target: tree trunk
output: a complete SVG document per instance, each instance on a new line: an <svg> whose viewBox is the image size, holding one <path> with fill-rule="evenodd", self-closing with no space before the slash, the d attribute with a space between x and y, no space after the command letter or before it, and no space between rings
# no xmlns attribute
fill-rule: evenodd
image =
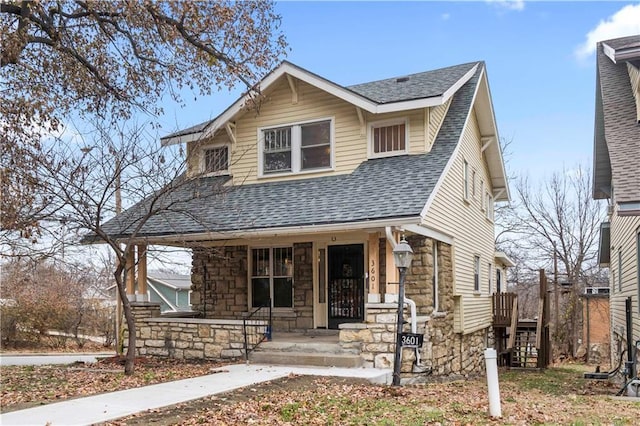
<svg viewBox="0 0 640 426"><path fill-rule="evenodd" d="M135 364L136 342L136 336L135 323L131 309L131 306L126 294L125 285L124 272L126 269L126 261L121 259L114 275L116 279L117 287L119 293L128 330L128 345L125 360L125 375L132 375L134 372Z"/></svg>

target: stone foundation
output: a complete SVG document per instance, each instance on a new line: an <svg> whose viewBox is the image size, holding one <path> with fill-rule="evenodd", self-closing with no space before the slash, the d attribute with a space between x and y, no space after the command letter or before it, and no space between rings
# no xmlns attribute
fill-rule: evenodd
<svg viewBox="0 0 640 426"><path fill-rule="evenodd" d="M433 316L417 316L417 334L424 334L424 346L419 350L420 364L415 370L416 352L414 348L402 348L401 374L404 380L424 380L429 376L414 371L431 371L430 376L441 377L471 377L485 372L484 353L490 333L490 329L484 329L465 335L453 332L452 314L437 314ZM360 351L365 367L384 368L394 368L396 337L397 304L367 304L367 323L340 324L340 345L345 349ZM403 332L411 332L410 324L404 324ZM404 318L410 321L410 312L405 308Z"/></svg>

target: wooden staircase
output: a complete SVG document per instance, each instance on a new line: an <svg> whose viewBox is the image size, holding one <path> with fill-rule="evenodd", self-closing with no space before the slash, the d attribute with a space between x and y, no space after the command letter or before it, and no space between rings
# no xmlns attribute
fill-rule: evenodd
<svg viewBox="0 0 640 426"><path fill-rule="evenodd" d="M514 343L511 349L511 354L510 367L515 368L538 368L538 356L537 321L519 321L517 325L513 340Z"/></svg>
<svg viewBox="0 0 640 426"><path fill-rule="evenodd" d="M515 293L501 293L493 295L493 305L494 317L493 324L497 350L499 357L499 365L514 368L546 368L550 361L550 348L549 321L546 277L541 269L540 274L540 293L537 318L532 320L519 320L518 315L518 301Z"/></svg>

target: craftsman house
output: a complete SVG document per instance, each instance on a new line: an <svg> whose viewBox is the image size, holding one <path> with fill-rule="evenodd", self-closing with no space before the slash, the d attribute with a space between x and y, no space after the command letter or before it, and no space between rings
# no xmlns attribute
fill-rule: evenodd
<svg viewBox="0 0 640 426"><path fill-rule="evenodd" d="M436 374L468 374L483 369L482 350L492 344L492 294L507 287L504 272L511 260L494 249L494 203L510 200L485 65L478 62L345 87L285 61L259 82L260 99L245 95L212 120L162 138L162 144L186 144L188 160L187 180L173 195L183 206L148 220L139 235L141 251L148 243L192 248L192 308L201 315L189 323L198 325L198 344L187 349L161 329L161 321L150 323L155 311L139 309L141 352L180 356L240 355L247 346L219 343L227 338L205 327L230 326L260 308L269 308L272 331L340 330L340 346L367 364L386 368L393 360L399 272L394 265L392 250L403 235L415 253L406 281L407 317L413 331L424 334L424 346L404 354ZM143 203L112 220L108 225L111 234L125 234Z"/></svg>
<svg viewBox="0 0 640 426"><path fill-rule="evenodd" d="M633 36L600 42L597 46L596 112L595 121L593 195L595 199L606 199L609 206L609 220L602 224L599 256L600 264L610 267L610 289L611 335L612 363L616 364L622 352L626 351L628 361L633 360L633 354L640 350L637 346L640 342L640 137L640 36Z"/></svg>

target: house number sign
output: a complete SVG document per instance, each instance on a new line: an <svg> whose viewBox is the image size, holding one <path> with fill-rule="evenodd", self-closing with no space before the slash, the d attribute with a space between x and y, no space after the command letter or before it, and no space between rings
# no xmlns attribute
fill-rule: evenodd
<svg viewBox="0 0 640 426"><path fill-rule="evenodd" d="M401 347L417 348L421 348L423 345L424 334L407 333L401 333Z"/></svg>

